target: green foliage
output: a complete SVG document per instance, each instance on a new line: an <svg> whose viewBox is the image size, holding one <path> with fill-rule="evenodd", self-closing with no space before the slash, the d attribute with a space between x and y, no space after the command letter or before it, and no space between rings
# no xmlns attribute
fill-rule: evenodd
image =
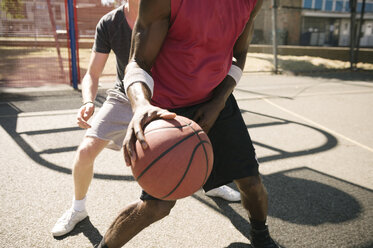
<svg viewBox="0 0 373 248"><path fill-rule="evenodd" d="M24 2L23 4L22 0L1 0L1 8L6 14L12 18L16 19L20 19L24 18Z"/></svg>

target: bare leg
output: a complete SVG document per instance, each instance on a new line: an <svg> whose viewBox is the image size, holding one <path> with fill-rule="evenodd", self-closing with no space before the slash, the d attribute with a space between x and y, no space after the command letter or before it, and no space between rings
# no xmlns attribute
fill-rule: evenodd
<svg viewBox="0 0 373 248"><path fill-rule="evenodd" d="M73 174L75 197L76 200L80 200L84 198L87 193L90 184L92 179L93 173L93 167L94 161L98 155L108 143L108 141L102 140L98 138L90 137L85 137L79 147L76 154L73 166Z"/></svg>
<svg viewBox="0 0 373 248"><path fill-rule="evenodd" d="M176 201L144 200L146 201L139 201L131 204L125 207L125 208L114 221L106 233L104 239L107 246L111 248L121 247L130 240L142 230L151 224L163 218L169 214L174 205L175 205Z"/></svg>
<svg viewBox="0 0 373 248"><path fill-rule="evenodd" d="M252 176L237 180L235 182L241 194L241 201L244 208L248 211L249 217L256 220L261 221L265 221L267 217L268 205L268 199L267 192L263 184L259 175L257 176Z"/></svg>
<svg viewBox="0 0 373 248"><path fill-rule="evenodd" d="M268 197L267 192L261 180L260 175L256 176L253 176L241 179L235 181L241 193L241 199L243 206L248 212L250 218L251 224L251 229L249 238L251 242L251 246L254 248L260 247L261 248L279 248L275 241L270 236L268 228L265 222L266 222L268 207Z"/></svg>
<svg viewBox="0 0 373 248"><path fill-rule="evenodd" d="M51 231L54 236L61 236L66 234L73 230L77 223L83 220L87 216L87 212L85 209L85 201L81 201L85 196L88 190L88 188L92 179L93 171L93 165L94 161L97 156L102 150L108 142L97 138L85 137L77 150L73 166L73 172L75 200L73 202L73 206L64 213L58 220L54 226Z"/></svg>

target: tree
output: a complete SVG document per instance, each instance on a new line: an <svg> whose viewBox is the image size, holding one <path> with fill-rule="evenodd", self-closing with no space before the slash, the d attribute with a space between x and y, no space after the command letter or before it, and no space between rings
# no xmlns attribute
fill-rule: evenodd
<svg viewBox="0 0 373 248"><path fill-rule="evenodd" d="M21 1L23 0L1 0L1 9L7 14L5 15L12 17L10 18L20 19L24 18L24 3Z"/></svg>

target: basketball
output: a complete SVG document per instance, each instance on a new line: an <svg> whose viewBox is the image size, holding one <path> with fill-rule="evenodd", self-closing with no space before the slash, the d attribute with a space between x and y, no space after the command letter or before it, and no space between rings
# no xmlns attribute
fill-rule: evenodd
<svg viewBox="0 0 373 248"><path fill-rule="evenodd" d="M186 117L176 116L176 118L171 120L161 119L154 120L147 125L144 130L145 139L148 144L148 148L143 150L139 142L136 142L137 161L132 161L131 169L134 177L145 192L156 198L164 200L175 200L192 195L204 185L211 172L213 164L213 153L212 146L208 137L199 125Z"/></svg>

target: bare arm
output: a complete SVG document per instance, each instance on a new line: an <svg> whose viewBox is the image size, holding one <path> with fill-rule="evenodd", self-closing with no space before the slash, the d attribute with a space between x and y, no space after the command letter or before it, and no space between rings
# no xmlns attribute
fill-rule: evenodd
<svg viewBox="0 0 373 248"><path fill-rule="evenodd" d="M132 40L131 59L136 61L140 67L149 72L160 50L168 31L169 25L169 20L171 12L170 0L140 0L139 14L132 35Z"/></svg>
<svg viewBox="0 0 373 248"><path fill-rule="evenodd" d="M90 61L87 72L83 78L82 83L82 100L84 104L80 109L77 115L77 124L82 128L90 128L90 126L87 122L92 115L94 111L94 105L93 103L96 97L98 89L99 77L100 77L105 65L108 58L109 54L94 52L94 50L91 54Z"/></svg>
<svg viewBox="0 0 373 248"><path fill-rule="evenodd" d="M255 7L251 14L249 21L246 25L244 30L236 42L233 49L233 64L239 67L243 70L245 65L248 48L252 38L254 24L254 20L260 9L262 5L262 0L258 0ZM225 102L229 96L233 91L235 87L237 82L235 82L231 76L227 76L222 84L219 85L214 92L214 97L220 102L225 103Z"/></svg>
<svg viewBox="0 0 373 248"><path fill-rule="evenodd" d="M160 50L168 31L170 12L170 0L140 0L139 14L133 30L132 36L130 61L135 61L140 68L150 73L151 68ZM151 101L149 92L144 92L139 95L139 91L144 87L140 86L135 83L127 89L129 98L131 102L134 112L138 104ZM131 91L136 88L135 92Z"/></svg>
<svg viewBox="0 0 373 248"><path fill-rule="evenodd" d="M168 31L170 14L170 0L140 0L139 14L133 30L130 60L136 62L138 67L144 70L150 74L151 68L161 48ZM154 106L150 104L151 95L149 89L145 83L141 82L135 82L128 87L126 92L131 104L134 115L129 125L124 142L124 156L127 165L131 165L136 159L135 143L137 138L145 150L148 147L144 137L143 130L144 125L156 118L174 118L175 114L169 112Z"/></svg>
<svg viewBox="0 0 373 248"><path fill-rule="evenodd" d="M222 109L223 109L228 98L233 91L237 83L231 76L227 75L225 79L214 90L212 99L207 104L203 105L196 113L193 119L203 128L205 132L208 132L218 117ZM245 65L246 60L246 56L253 32L254 20L262 5L262 0L258 0L257 3L252 12L249 20L246 25L244 30L240 36L237 40L234 46L233 53L233 64L237 66L243 70Z"/></svg>
<svg viewBox="0 0 373 248"><path fill-rule="evenodd" d="M263 0L257 0L257 2L250 16L250 18L244 30L234 45L233 56L235 60L233 64L237 65L239 67L243 70L245 65L246 59L246 55L248 50L249 44L251 41L253 33L254 23L255 18L261 8Z"/></svg>

